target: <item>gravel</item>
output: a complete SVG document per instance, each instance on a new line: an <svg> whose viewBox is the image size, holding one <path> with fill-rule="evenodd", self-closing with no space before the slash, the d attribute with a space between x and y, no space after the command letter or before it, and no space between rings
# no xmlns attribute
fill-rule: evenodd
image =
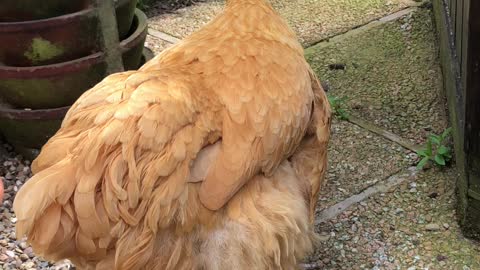
<svg viewBox="0 0 480 270"><path fill-rule="evenodd" d="M389 176L414 163L416 159L412 159L409 151L396 144L348 122L334 119L331 130L331 140L329 144L328 160L329 168L327 175L327 183L321 191L321 198L317 205L317 211L320 211L337 203L353 195L361 192L365 189L389 177Z"/></svg>
<svg viewBox="0 0 480 270"><path fill-rule="evenodd" d="M172 45L172 44L157 38L151 35L147 35L145 46L153 51L155 55L159 54L161 52Z"/></svg>
<svg viewBox="0 0 480 270"><path fill-rule="evenodd" d="M321 233L323 241L307 263L320 266L311 269L468 269L480 269L480 248L479 243L470 241L463 236L455 218L455 182L458 177L454 168L439 169L435 168L419 174L409 182L404 183L389 192L378 194L352 207L335 218L318 226L317 230ZM429 197L434 192L438 194L436 198ZM410 191L415 185L415 192Z"/></svg>
<svg viewBox="0 0 480 270"><path fill-rule="evenodd" d="M30 161L24 160L21 156L17 156L12 150L11 146L4 144L0 140L0 180L4 182L5 188L4 200L0 207L0 270L21 269L29 270L40 269L51 269L60 270L73 269L71 264L64 261L52 264L41 259L35 256L31 247L23 240L17 241L15 231L15 225L16 219L12 209L12 204L16 193L19 189L31 175L30 166Z"/></svg>
<svg viewBox="0 0 480 270"><path fill-rule="evenodd" d="M270 1L276 10L287 20L298 36L303 45L308 46L316 43L321 40L341 33L386 15L400 10L412 5L412 1L406 0L330 0L326 1L312 0L302 0L298 1L284 0L272 0ZM149 23L150 27L177 37L182 38L190 34L208 22L223 10L225 0L209 0L184 8L180 9L173 13L165 13L161 11L157 13L153 10L148 12L150 19Z"/></svg>
<svg viewBox="0 0 480 270"><path fill-rule="evenodd" d="M137 6L142 9L146 11L147 15L151 14L152 12L156 14L167 13L175 12L178 9L186 7L196 3L201 2L201 0L139 0Z"/></svg>

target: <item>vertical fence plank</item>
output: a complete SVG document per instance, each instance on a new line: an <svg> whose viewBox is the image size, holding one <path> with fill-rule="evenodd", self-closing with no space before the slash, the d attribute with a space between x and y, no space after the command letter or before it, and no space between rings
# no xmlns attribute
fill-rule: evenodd
<svg viewBox="0 0 480 270"><path fill-rule="evenodd" d="M468 47L468 39L469 23L470 15L469 17L470 9L470 1L472 0L464 0L463 3L463 12L466 16L463 16L463 24L462 22L463 27L462 32L465 33L463 37L462 48L462 62L460 66L460 71L462 75L462 85L465 86L466 84L466 80L467 76L466 75L468 53L467 55Z"/></svg>
<svg viewBox="0 0 480 270"><path fill-rule="evenodd" d="M480 239L480 105L480 57L480 0L434 0L434 9L440 43L440 58L444 74L444 84L449 108L450 118L453 129L455 147L456 161L459 177L457 184L457 191L458 217L464 233L468 237ZM455 21L452 12L454 2L456 6ZM452 39L452 32L456 32L456 38ZM456 44L453 48L451 43Z"/></svg>
<svg viewBox="0 0 480 270"><path fill-rule="evenodd" d="M456 34L455 39L455 43L456 53L459 60L459 65L462 66L463 60L462 48L463 46L463 39L465 38L466 34L467 33L463 31L463 26L464 18L466 17L464 13L464 0L456 0L456 15L455 30ZM463 74L460 68L460 77Z"/></svg>
<svg viewBox="0 0 480 270"><path fill-rule="evenodd" d="M452 6L453 0L447 0L448 2L448 10L450 16L452 13Z"/></svg>
<svg viewBox="0 0 480 270"><path fill-rule="evenodd" d="M462 0L452 0L451 2L450 13L452 25L453 29L452 28L453 33L453 37L455 41L456 39L457 33L456 29L457 17L457 2Z"/></svg>
<svg viewBox="0 0 480 270"><path fill-rule="evenodd" d="M472 236L480 237L480 143L480 105L480 68L480 20L478 16L480 13L480 2L477 0L470 0L467 8L469 16L468 27L468 44L466 62L467 62L465 71L466 81L465 91L466 95L465 118L465 141L466 139L465 149L467 157L468 183L468 205L466 225L471 231Z"/></svg>
<svg viewBox="0 0 480 270"><path fill-rule="evenodd" d="M461 46L462 54L462 59L460 65L460 73L463 74L461 83L464 88L466 87L466 76L465 76L467 68L468 50L469 29L470 17L470 1L472 0L464 0L463 3L463 20L462 31L464 34L462 40L462 48ZM477 1L479 0L474 0Z"/></svg>

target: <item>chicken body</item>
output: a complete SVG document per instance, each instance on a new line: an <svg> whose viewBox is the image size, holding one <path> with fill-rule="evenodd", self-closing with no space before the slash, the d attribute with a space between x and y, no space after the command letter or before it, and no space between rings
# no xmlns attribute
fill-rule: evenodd
<svg viewBox="0 0 480 270"><path fill-rule="evenodd" d="M296 260L311 249L313 236L310 223L326 164L326 153L330 124L330 110L324 93L303 56L303 50L292 31L265 0L228 0L225 11L202 29L154 58L140 69L111 75L81 96L68 112L60 129L48 142L32 165L34 175L19 191L13 205L17 218L17 237L27 236L36 253L52 260L69 258L81 269L255 269L295 269Z"/></svg>

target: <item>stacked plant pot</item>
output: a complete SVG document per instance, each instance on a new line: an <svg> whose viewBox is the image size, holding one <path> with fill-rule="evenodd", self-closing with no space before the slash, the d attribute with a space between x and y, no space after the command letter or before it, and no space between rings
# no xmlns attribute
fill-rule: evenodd
<svg viewBox="0 0 480 270"><path fill-rule="evenodd" d="M35 1L31 0L4 0L0 7L0 131L6 140L14 146L18 152L29 158L33 158L41 147L58 129L68 109L81 94L92 87L109 74L107 55L101 41L105 36L107 30L102 29L99 13L94 0L78 0L74 1L56 0ZM138 0L115 0L114 5L119 41L117 49L125 70L137 69L145 61L144 44L147 32L146 15L135 7Z"/></svg>

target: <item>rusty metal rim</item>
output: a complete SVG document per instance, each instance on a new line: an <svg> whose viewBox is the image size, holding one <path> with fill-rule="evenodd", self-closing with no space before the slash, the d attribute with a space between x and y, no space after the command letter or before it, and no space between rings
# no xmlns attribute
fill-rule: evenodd
<svg viewBox="0 0 480 270"><path fill-rule="evenodd" d="M93 14L96 8L91 6L86 9L82 10L72 13L53 17L44 19L24 21L12 22L0 22L0 32L6 32L19 31L19 28L24 29L34 30L39 28L43 28L47 26L57 26L71 21L83 16ZM132 0L119 0L115 5L116 8L123 5L127 3Z"/></svg>
<svg viewBox="0 0 480 270"><path fill-rule="evenodd" d="M59 120L63 119L65 115L71 106L62 107L51 109L28 110L22 109L10 109L0 108L0 119L17 120Z"/></svg>
<svg viewBox="0 0 480 270"><path fill-rule="evenodd" d="M30 67L22 67L0 66L0 79L13 78L21 79L24 78L38 78L55 76L61 74L66 74L87 68L93 65L100 63L104 60L104 52L99 52L88 56L65 62L55 64ZM134 19L138 21L137 29L127 38L120 43L120 51L123 53L136 46L143 38L147 31L146 15L141 11L137 9L135 13L135 17Z"/></svg>

